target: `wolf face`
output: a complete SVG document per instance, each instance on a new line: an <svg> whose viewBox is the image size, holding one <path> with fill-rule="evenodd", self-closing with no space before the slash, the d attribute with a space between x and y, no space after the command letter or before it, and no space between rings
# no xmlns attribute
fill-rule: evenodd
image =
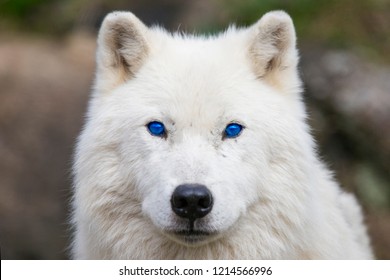
<svg viewBox="0 0 390 280"><path fill-rule="evenodd" d="M299 87L299 79L293 74L296 67L295 35L290 18L284 12L275 12L267 15L249 29L238 30L233 28L218 36L206 38L189 37L182 35L170 35L158 29L148 29L130 13L113 13L106 18L99 35L98 68L95 98L92 103L89 118L90 126L99 127L101 131L90 131L96 139L95 145L111 147L113 152L108 159L116 163L110 167L113 180L121 180L106 186L107 190L114 190L120 186L121 190L137 198L143 212L161 232L178 241L191 244L211 239L232 228L249 207L269 194L264 188L267 183L270 165L287 147L283 147L283 141L291 141L295 127L283 123L284 118L299 118L299 108L294 104ZM95 168L102 168L107 160L103 157ZM149 124L158 126L158 134L151 131ZM272 148L265 138L272 138ZM279 137L287 132L287 140ZM115 200L110 207L115 208Z"/></svg>
<svg viewBox="0 0 390 280"><path fill-rule="evenodd" d="M296 257L309 238L300 238L311 231L309 224L322 214L312 208L317 195L311 186L320 185L326 176L316 169L318 164L305 120L305 113L300 96L300 80L297 73L297 55L295 33L291 19L286 13L279 11L266 14L253 26L243 29L232 27L217 36L201 37L169 33L159 28L148 28L129 12L116 12L108 15L103 22L98 39L96 80L85 126L78 143L74 168L75 172L74 220L76 226L75 257L122 258L150 257L144 251L155 251L168 244L172 255L159 255L159 258L196 257L192 252L184 256L185 250L215 245L220 239L232 241L239 231L246 239L247 256L266 257ZM261 253L251 248L253 241L261 248ZM233 250L229 255L244 257ZM142 250L133 240L143 243ZM229 257L227 252L218 257ZM289 250L295 253L282 255ZM229 243L226 248L235 247Z"/></svg>

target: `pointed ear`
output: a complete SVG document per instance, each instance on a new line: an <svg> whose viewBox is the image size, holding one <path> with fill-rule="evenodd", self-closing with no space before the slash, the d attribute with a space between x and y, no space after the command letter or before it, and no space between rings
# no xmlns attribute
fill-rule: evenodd
<svg viewBox="0 0 390 280"><path fill-rule="evenodd" d="M252 42L250 46L250 55L256 74L259 78L272 79L278 74L289 72L288 70L296 70L298 60L298 56L296 48L296 36L292 20L288 14L282 11L274 11L266 14L256 23L252 27Z"/></svg>
<svg viewBox="0 0 390 280"><path fill-rule="evenodd" d="M108 90L130 78L139 70L148 54L149 50L147 40L148 29L139 19L129 12L112 12L106 16L99 31L97 51L97 83L101 82L98 88L106 89Z"/></svg>

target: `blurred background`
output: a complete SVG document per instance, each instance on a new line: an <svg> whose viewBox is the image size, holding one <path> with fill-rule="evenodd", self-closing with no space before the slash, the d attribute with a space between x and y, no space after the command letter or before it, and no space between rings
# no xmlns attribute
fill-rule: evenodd
<svg viewBox="0 0 390 280"><path fill-rule="evenodd" d="M305 86L305 95L314 136L318 142L320 155L333 170L337 179L347 191L355 193L364 208L366 221L377 259L390 259L390 0L272 0L202 0L192 1L167 0L163 1L141 0L0 0L0 240L2 259L67 259L70 233L68 223L71 186L71 164L75 140L81 128L93 77L96 33L104 16L112 10L131 10L148 25L159 24L172 31L179 30L198 33L214 33L225 28L231 23L242 25L253 24L264 12L281 8L291 14L296 25L301 59L300 70Z"/></svg>

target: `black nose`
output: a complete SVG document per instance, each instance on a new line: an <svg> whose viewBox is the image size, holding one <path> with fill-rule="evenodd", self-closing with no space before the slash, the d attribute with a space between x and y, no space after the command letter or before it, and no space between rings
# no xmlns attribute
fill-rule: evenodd
<svg viewBox="0 0 390 280"><path fill-rule="evenodd" d="M205 216L211 211L213 204L213 200L212 195L208 188L203 185L197 184L184 184L178 186L174 191L171 198L171 203L172 209L179 217L187 218L192 221L196 219L201 218Z"/></svg>

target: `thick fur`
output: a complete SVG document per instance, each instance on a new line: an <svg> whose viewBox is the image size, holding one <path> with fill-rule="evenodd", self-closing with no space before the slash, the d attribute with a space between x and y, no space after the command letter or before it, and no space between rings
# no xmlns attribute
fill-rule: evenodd
<svg viewBox="0 0 390 280"><path fill-rule="evenodd" d="M252 26L244 29L231 28L219 35L206 37L169 33L159 28L148 28L130 12L117 12L109 14L103 22L98 39L96 83L91 99L86 123L78 142L74 166L74 181L73 220L74 228L73 257L79 259L370 259L372 255L360 208L353 196L342 191L334 181L331 174L316 156L315 147L306 122L306 114L301 98L301 84L297 69L298 59L294 27L289 16L284 11L269 12ZM175 187L185 183L206 185L213 195L214 203L211 213L195 222L195 229L210 234L187 239L174 233L188 229L188 221L175 215L171 207L170 200ZM167 129L167 137L157 137L150 134L145 125L152 121L161 121ZM223 137L225 126L233 122L242 124L245 130L236 138Z"/></svg>

